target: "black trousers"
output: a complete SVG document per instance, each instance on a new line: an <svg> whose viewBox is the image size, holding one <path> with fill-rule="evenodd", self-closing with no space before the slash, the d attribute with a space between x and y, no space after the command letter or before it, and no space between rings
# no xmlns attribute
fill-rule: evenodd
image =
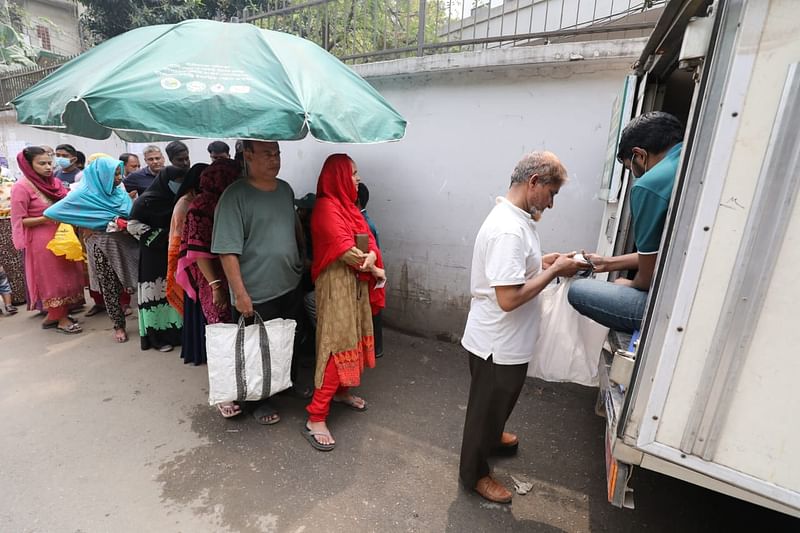
<svg viewBox="0 0 800 533"><path fill-rule="evenodd" d="M254 310L265 322L277 318L291 319L297 322L295 333L294 348L291 370L291 378L297 389L314 382L309 371L303 373L303 369L313 368L313 364L307 364L315 361L315 332L304 311L303 302L303 291L299 285L297 288L279 297L253 305ZM234 320L238 321L240 314L233 308ZM252 322L248 320L248 324Z"/></svg>
<svg viewBox="0 0 800 533"><path fill-rule="evenodd" d="M516 404L526 377L528 364L514 365L499 365L494 363L491 356L485 360L468 352L471 381L463 435L460 459L460 479L467 488L474 489L478 480L490 473L488 460L493 450L499 445L505 425Z"/></svg>
<svg viewBox="0 0 800 533"><path fill-rule="evenodd" d="M374 333L375 349L376 356L381 356L383 353L383 343L382 320L382 310L377 313L377 314L372 316L373 329Z"/></svg>

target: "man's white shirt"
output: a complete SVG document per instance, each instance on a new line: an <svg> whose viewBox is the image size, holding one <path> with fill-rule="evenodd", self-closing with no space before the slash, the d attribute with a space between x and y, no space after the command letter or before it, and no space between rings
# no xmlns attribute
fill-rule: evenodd
<svg viewBox="0 0 800 533"><path fill-rule="evenodd" d="M540 242L535 223L527 212L515 206L504 197L498 197L495 206L485 220L477 235L473 252L471 278L471 305L461 345L470 352L484 359L491 355L495 364L512 365L529 363L537 340L541 313L538 299L534 298L510 312L503 311L497 301L495 287L521 285L541 271L542 256Z"/></svg>

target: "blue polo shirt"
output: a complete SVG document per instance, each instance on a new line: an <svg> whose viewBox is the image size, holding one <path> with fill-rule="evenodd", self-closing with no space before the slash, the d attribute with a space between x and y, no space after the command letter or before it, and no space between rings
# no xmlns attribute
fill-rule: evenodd
<svg viewBox="0 0 800 533"><path fill-rule="evenodd" d="M136 191L140 197L152 183L156 176L156 174L151 173L149 166L144 166L143 168L131 173L124 177L123 182L125 189L129 192Z"/></svg>
<svg viewBox="0 0 800 533"><path fill-rule="evenodd" d="M669 150L663 159L635 181L631 191L630 198L635 242L638 253L647 255L658 253L669 204L678 167L683 143L678 143Z"/></svg>
<svg viewBox="0 0 800 533"><path fill-rule="evenodd" d="M68 185L72 185L76 181L76 177L81 171L78 167L73 171L68 172L61 169L57 169L54 173L55 177L59 178L64 184Z"/></svg>

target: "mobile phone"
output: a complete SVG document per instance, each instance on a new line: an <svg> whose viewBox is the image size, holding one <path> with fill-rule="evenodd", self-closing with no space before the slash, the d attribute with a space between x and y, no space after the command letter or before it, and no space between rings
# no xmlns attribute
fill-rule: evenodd
<svg viewBox="0 0 800 533"><path fill-rule="evenodd" d="M364 233L360 233L355 235L356 247L365 254L369 252L369 238L368 234Z"/></svg>

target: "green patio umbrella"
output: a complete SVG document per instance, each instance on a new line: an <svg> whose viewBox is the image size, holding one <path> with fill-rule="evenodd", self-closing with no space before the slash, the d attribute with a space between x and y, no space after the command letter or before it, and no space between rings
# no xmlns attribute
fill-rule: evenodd
<svg viewBox="0 0 800 533"><path fill-rule="evenodd" d="M233 138L271 140L297 140L309 134L327 142L370 143L402 139L407 122L375 89L343 63L312 42L284 33L260 29L252 25L190 19L179 24L150 26L132 30L103 43L72 60L13 100L20 123L95 139L107 139L112 131L128 142L142 142L187 138Z"/></svg>

